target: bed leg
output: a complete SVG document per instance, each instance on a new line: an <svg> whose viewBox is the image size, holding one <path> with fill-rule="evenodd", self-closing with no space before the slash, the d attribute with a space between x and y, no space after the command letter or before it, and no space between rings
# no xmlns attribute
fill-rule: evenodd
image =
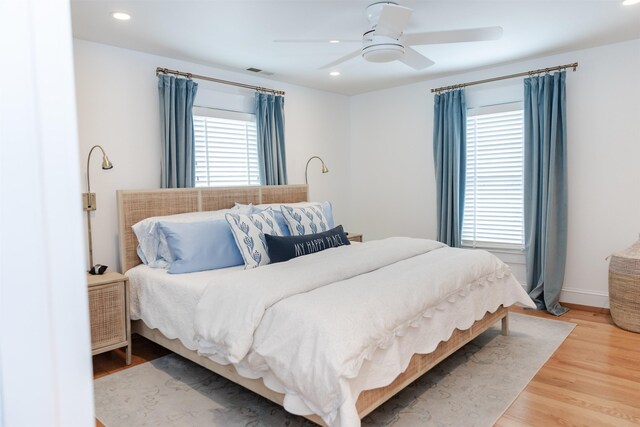
<svg viewBox="0 0 640 427"><path fill-rule="evenodd" d="M507 312L500 322L502 322L501 326L502 326L501 334L504 336L508 336L509 334L509 313Z"/></svg>

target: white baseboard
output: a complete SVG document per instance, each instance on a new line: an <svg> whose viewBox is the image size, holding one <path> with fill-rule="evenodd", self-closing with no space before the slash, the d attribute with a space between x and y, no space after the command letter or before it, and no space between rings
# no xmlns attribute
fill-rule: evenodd
<svg viewBox="0 0 640 427"><path fill-rule="evenodd" d="M570 303L590 306L595 307L609 308L609 296L607 292L604 292L564 287L561 293L560 301Z"/></svg>
<svg viewBox="0 0 640 427"><path fill-rule="evenodd" d="M607 292L596 291L567 287L563 287L559 301L570 303L602 308L609 308L609 296ZM513 275L519 280L525 290L527 289L525 282L526 278L526 268L525 257L523 253L508 252L497 250L491 250L491 252L511 267Z"/></svg>

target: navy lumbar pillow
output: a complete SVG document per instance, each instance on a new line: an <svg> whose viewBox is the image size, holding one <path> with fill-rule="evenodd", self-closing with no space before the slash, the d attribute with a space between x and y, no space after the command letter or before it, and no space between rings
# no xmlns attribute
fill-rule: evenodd
<svg viewBox="0 0 640 427"><path fill-rule="evenodd" d="M321 233L296 236L277 236L266 234L265 236L268 248L269 256L271 263L284 262L293 258L318 252L335 247L346 245L351 245L343 229L342 224L332 229Z"/></svg>

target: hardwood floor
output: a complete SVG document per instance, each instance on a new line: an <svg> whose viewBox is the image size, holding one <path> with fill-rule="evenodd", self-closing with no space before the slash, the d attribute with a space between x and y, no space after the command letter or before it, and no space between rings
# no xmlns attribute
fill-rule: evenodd
<svg viewBox="0 0 640 427"><path fill-rule="evenodd" d="M606 311L593 312L578 306L572 306L571 310L560 318L539 312L515 308L510 310L520 313L576 323L577 326L495 425L500 427L543 426L606 426L619 427L640 425L640 335L617 328ZM127 368L124 363L124 352L117 350L93 357L94 379ZM135 334L133 341L132 366L163 356L169 351ZM97 426L103 425L97 420Z"/></svg>
<svg viewBox="0 0 640 427"><path fill-rule="evenodd" d="M558 319L578 325L495 425L500 427L523 426L640 426L640 334L625 331L614 326L609 313L596 313L574 308ZM556 318L550 315L516 308L512 311L543 317Z"/></svg>

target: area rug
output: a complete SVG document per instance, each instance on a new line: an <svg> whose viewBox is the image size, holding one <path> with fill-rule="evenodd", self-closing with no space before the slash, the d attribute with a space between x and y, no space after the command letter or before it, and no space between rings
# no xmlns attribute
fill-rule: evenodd
<svg viewBox="0 0 640 427"><path fill-rule="evenodd" d="M510 335L506 337L500 335L499 323L462 348L362 420L362 426L492 426L575 327L570 323L510 313ZM304 418L289 414L277 405L175 354L171 354L152 361L94 380L96 416L106 427L163 426L315 426Z"/></svg>

